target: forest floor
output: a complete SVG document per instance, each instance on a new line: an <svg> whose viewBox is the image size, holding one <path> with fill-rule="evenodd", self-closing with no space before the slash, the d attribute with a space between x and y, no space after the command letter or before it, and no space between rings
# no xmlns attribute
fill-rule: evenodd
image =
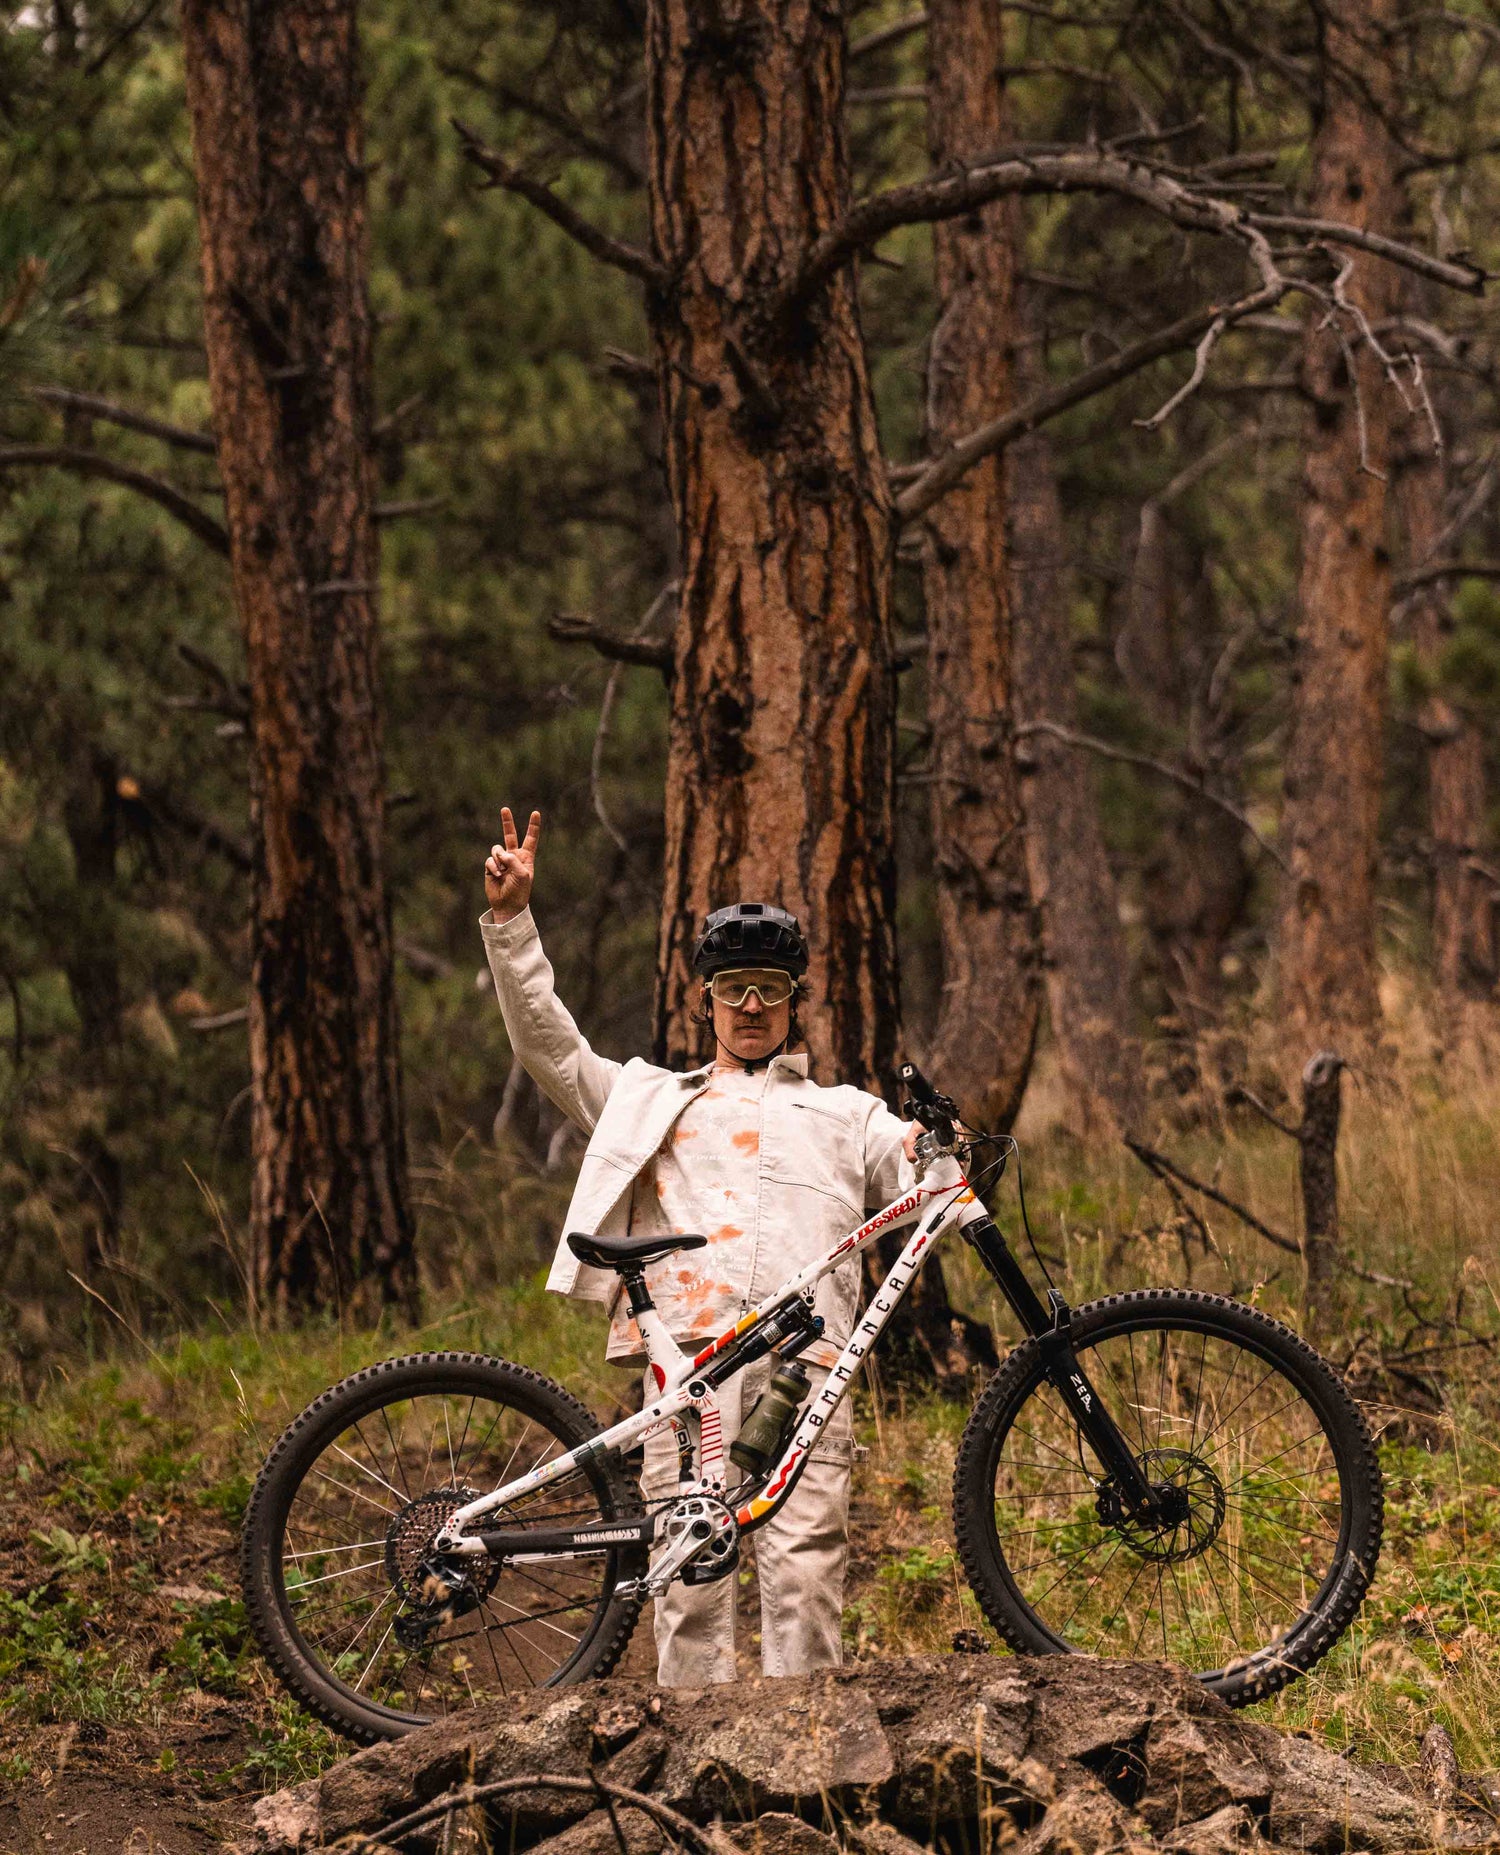
<svg viewBox="0 0 1500 1855"><path fill-rule="evenodd" d="M254 1796L311 1775L346 1749L283 1696L251 1647L235 1584L235 1535L257 1465L284 1424L324 1386L378 1357L434 1348L474 1349L520 1359L560 1378L607 1418L631 1394L628 1375L602 1365L596 1321L530 1281L447 1304L422 1328L350 1334L333 1324L288 1336L233 1327L131 1346L117 1356L55 1367L44 1381L0 1404L0 1855L184 1854L213 1847L244 1825ZM1256 1711L1263 1719L1368 1759L1411 1767L1430 1723L1447 1726L1465 1771L1500 1767L1500 1304L1500 1255L1489 1209L1500 1197L1500 1103L1477 1100L1457 1119L1446 1109L1351 1119L1345 1151L1347 1236L1356 1253L1385 1272L1412 1271L1417 1290L1361 1290L1334 1351L1379 1426L1387 1499L1385 1545L1372 1594L1348 1636L1312 1676ZM845 1634L850 1657L948 1651L958 1630L986 1630L952 1553L948 1484L967 1407L880 1390L862 1388ZM1287 1314L1291 1287L1225 1214L1214 1214L1206 1246L1176 1208L1118 1158L1090 1166L1080 1150L1041 1140L1027 1187L1037 1239L1070 1299L1156 1280L1225 1289ZM1286 1143L1269 1134L1227 1142L1179 1138L1173 1152L1277 1227L1290 1227ZM957 1255L948 1271L959 1302L1006 1328L984 1281ZM744 1665L758 1662L758 1604L752 1564L739 1574ZM640 1626L623 1671L649 1677L654 1659L648 1622Z"/></svg>

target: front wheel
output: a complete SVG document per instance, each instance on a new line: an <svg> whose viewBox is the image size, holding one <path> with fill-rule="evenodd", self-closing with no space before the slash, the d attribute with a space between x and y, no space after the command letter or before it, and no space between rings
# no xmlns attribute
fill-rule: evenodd
<svg viewBox="0 0 1500 1855"><path fill-rule="evenodd" d="M241 1570L248 1613L263 1653L290 1693L328 1725L363 1744L398 1736L449 1711L508 1694L607 1674L623 1653L640 1609L636 1599L616 1595L622 1577L643 1571L644 1549L613 1548L595 1558L536 1563L471 1561L473 1575L432 1602L431 1541L459 1507L585 1444L598 1430L587 1409L551 1380L508 1362L471 1354L437 1353L390 1360L358 1372L318 1398L291 1424L271 1452L254 1487L242 1537ZM629 1519L643 1510L616 1457L601 1454L493 1514L490 1525L547 1529Z"/></svg>
<svg viewBox="0 0 1500 1855"><path fill-rule="evenodd" d="M1221 1297L1185 1291L1151 1290L1109 1297L1073 1311L1073 1344L1081 1366L1153 1485L1173 1490L1167 1516L1151 1525L1130 1518L1047 1375L1039 1344L1029 1340L1011 1354L973 1411L961 1442L954 1481L954 1525L963 1566L985 1616L1018 1653L1078 1652L1157 1659L1187 1668L1230 1705L1246 1705L1272 1694L1322 1659L1353 1619L1373 1574L1381 1539L1383 1492L1372 1437L1357 1407L1328 1364L1289 1329L1257 1311Z"/></svg>

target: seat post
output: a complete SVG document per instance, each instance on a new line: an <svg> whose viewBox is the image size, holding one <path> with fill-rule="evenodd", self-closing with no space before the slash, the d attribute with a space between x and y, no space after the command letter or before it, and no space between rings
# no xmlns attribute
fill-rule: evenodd
<svg viewBox="0 0 1500 1855"><path fill-rule="evenodd" d="M631 1314L635 1316L654 1309L654 1304L646 1284L643 1270L639 1268L620 1268L619 1273L625 1289Z"/></svg>

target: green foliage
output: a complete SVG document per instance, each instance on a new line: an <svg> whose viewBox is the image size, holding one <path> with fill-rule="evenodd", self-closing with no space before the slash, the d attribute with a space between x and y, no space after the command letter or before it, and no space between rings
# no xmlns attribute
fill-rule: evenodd
<svg viewBox="0 0 1500 1855"><path fill-rule="evenodd" d="M75 1535L62 1526L55 1526L45 1531L33 1530L31 1537L33 1544L40 1548L43 1556L55 1566L58 1574L64 1576L90 1570L107 1571L110 1565L110 1557L90 1533Z"/></svg>
<svg viewBox="0 0 1500 1855"><path fill-rule="evenodd" d="M251 1642L243 1603L225 1596L205 1606L179 1601L175 1607L185 1617L178 1642L167 1652L167 1663L197 1687L211 1693L233 1694L238 1691L241 1668Z"/></svg>

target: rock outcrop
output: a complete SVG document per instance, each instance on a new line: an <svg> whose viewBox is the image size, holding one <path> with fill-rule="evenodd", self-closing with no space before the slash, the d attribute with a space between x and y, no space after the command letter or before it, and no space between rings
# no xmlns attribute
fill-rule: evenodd
<svg viewBox="0 0 1500 1855"><path fill-rule="evenodd" d="M473 1710L345 1760L315 1780L261 1801L241 1855L308 1855L330 1849L417 1852L493 1846L518 1855L654 1855L675 1845L698 1855L987 1855L1004 1847L1011 1855L1209 1855L1286 1849L1304 1855L1500 1848L1500 1823L1488 1794L1445 1771L1442 1784L1389 1768L1375 1770L1231 1712L1192 1680L1159 1667L1072 1657L1041 1659L960 1656L903 1659L779 1682L756 1679L709 1690L661 1690L625 1679L533 1694Z"/></svg>

